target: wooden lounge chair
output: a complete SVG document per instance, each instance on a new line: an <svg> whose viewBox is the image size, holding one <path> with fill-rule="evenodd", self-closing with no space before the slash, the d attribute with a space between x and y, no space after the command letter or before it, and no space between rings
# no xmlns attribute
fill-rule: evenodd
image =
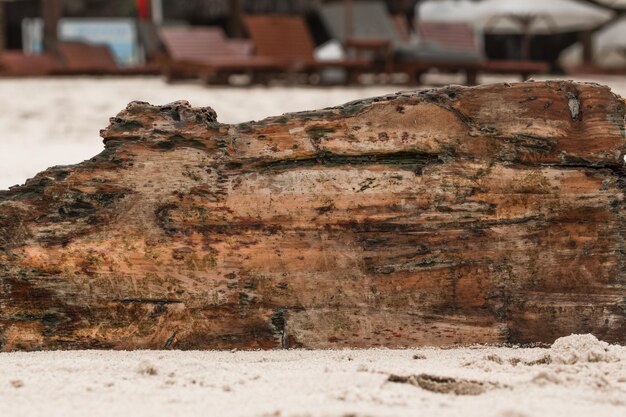
<svg viewBox="0 0 626 417"><path fill-rule="evenodd" d="M281 70L283 66L271 59L253 55L253 46L250 41L242 39L228 39L220 27L168 27L160 29L160 37L165 49L166 54L161 59L162 72L169 81L179 78L199 77L208 82L217 79L226 82L229 75L236 73L248 73L252 75L262 72Z"/></svg>
<svg viewBox="0 0 626 417"><path fill-rule="evenodd" d="M34 55L27 55L21 52L15 51L5 51L0 56L0 75L9 77L32 76L43 76L48 75L58 68L59 66L54 57L50 54Z"/></svg>
<svg viewBox="0 0 626 417"><path fill-rule="evenodd" d="M597 65L598 64L583 64L574 66L570 66L565 68L566 74L574 76L603 75L620 76L626 76L626 67L618 67L608 68Z"/></svg>
<svg viewBox="0 0 626 417"><path fill-rule="evenodd" d="M57 45L56 53L45 53L37 55L26 55L19 52L4 53L1 60L6 71L2 71L5 75L22 76L69 75L100 75L117 73L119 69L112 54L107 46L101 45L94 45L78 42L62 42Z"/></svg>
<svg viewBox="0 0 626 417"><path fill-rule="evenodd" d="M108 46L104 45L97 45L80 42L60 42L57 47L57 53L59 61L59 67L53 70L51 74L58 75L110 75L117 74L120 69L117 64L113 55Z"/></svg>
<svg viewBox="0 0 626 417"><path fill-rule="evenodd" d="M271 58L282 63L289 72L311 74L327 68L339 68L347 71L346 82L355 82L359 74L372 69L372 60L366 59L316 60L314 56L315 45L311 34L305 22L301 17L280 15L255 15L245 17L245 23L258 55Z"/></svg>
<svg viewBox="0 0 626 417"><path fill-rule="evenodd" d="M0 75L13 77L28 76L71 75L136 75L155 74L156 67L146 66L127 68L120 68L107 45L97 45L80 42L62 42L57 45L55 54L50 52L36 55L29 55L14 51L5 52L0 57Z"/></svg>
<svg viewBox="0 0 626 417"><path fill-rule="evenodd" d="M359 40L369 39L386 40L391 44L394 72L406 72L410 77L410 82L417 82L421 73L434 68L447 71L465 72L468 84L474 83L480 66L481 56L476 51L462 50L452 50L443 48L434 43L410 41L406 34L399 33L398 26L404 23L394 19L389 14L383 2L374 0L363 1L353 3L352 33L346 40L345 17L345 9L342 3L334 3L322 5L319 9L319 14L330 35L346 44Z"/></svg>
<svg viewBox="0 0 626 417"><path fill-rule="evenodd" d="M419 36L423 39L428 42L434 43L445 49L454 50L472 51L481 55L482 59L478 68L479 71L504 74L520 74L525 81L533 73L544 73L548 71L550 67L548 62L524 60L493 60L485 59L481 43L476 35L474 28L468 24L460 22L431 22L421 21L417 23Z"/></svg>

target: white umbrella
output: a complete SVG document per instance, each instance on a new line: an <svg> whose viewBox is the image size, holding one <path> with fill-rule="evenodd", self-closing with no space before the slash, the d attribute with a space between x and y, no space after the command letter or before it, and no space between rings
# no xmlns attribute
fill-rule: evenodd
<svg viewBox="0 0 626 417"><path fill-rule="evenodd" d="M478 3L468 0L428 0L420 2L416 5L416 14L419 20L431 22L456 22L473 23L478 7Z"/></svg>
<svg viewBox="0 0 626 417"><path fill-rule="evenodd" d="M593 53L593 61L597 66L608 69L613 68L621 68L626 67L626 16L624 16L594 34L592 39ZM580 43L576 43L563 51L559 57L559 61L563 67L572 67L583 64L583 48Z"/></svg>
<svg viewBox="0 0 626 417"><path fill-rule="evenodd" d="M613 16L613 12L604 8L574 0L486 0L478 4L475 19L476 24L486 32L505 34L517 33L524 35L522 49L523 58L528 58L531 35L546 34L573 31L582 31L594 28L606 22Z"/></svg>

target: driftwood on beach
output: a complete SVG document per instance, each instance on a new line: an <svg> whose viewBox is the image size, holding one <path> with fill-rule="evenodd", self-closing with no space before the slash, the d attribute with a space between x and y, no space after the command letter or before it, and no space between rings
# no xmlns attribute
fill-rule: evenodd
<svg viewBox="0 0 626 417"><path fill-rule="evenodd" d="M551 342L569 333L591 333L606 341L626 343L625 110L624 101L604 86L563 82L489 85L475 88L453 87L374 98L323 110L290 114L238 125L219 124L211 108L192 108L186 101L158 107L139 102L130 103L102 133L106 148L101 154L76 166L51 167L23 185L0 193L0 350L99 348L123 349L152 348L199 349L220 348L313 348Z"/></svg>

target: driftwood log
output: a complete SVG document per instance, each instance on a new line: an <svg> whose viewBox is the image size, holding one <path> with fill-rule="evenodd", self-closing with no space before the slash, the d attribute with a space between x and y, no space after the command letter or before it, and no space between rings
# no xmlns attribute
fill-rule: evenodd
<svg viewBox="0 0 626 417"><path fill-rule="evenodd" d="M219 124L211 108L193 108L184 101L160 107L134 101L101 132L106 148L101 154L78 165L51 168L22 185L0 193L0 350L99 348L124 349L149 348L205 349L214 348L312 348L550 342L568 333L590 333L610 342L626 343L625 103L604 86L566 82L491 85L473 88L454 87L380 97L317 111L296 113L238 125Z"/></svg>

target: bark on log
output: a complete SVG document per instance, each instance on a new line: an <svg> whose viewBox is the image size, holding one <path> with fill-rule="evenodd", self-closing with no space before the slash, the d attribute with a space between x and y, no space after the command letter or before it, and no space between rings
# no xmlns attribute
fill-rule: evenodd
<svg viewBox="0 0 626 417"><path fill-rule="evenodd" d="M0 194L0 350L91 348L310 348L551 342L564 334L589 332L610 342L626 343L626 287L624 195L625 103L604 86L561 82L490 85L473 88L453 87L370 99L318 111L296 113L238 125L219 124L211 108L192 108L186 101L160 107L138 102L131 103L101 132L107 149L101 154L78 165L51 168L22 185Z"/></svg>

